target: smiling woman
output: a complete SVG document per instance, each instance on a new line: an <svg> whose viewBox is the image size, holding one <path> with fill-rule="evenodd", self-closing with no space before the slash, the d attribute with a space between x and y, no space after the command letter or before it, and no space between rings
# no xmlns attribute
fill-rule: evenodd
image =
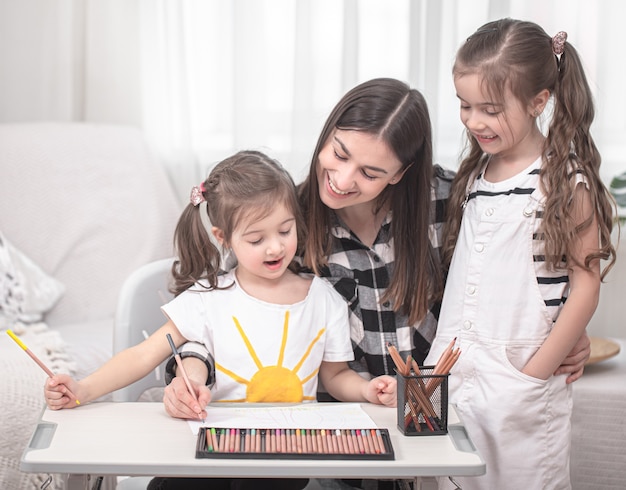
<svg viewBox="0 0 626 490"><path fill-rule="evenodd" d="M378 209L372 209L371 214L362 212L363 209L369 208L381 192L389 185L394 185L399 181L406 170L390 148L379 136L358 130L336 129L320 152L317 170L320 200L336 213L360 239L365 244L369 246L373 244L383 219L389 210L390 203L386 202Z"/></svg>

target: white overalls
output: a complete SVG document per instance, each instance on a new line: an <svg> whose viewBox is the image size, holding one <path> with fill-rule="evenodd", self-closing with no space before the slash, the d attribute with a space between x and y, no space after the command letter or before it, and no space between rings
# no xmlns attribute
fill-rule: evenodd
<svg viewBox="0 0 626 490"><path fill-rule="evenodd" d="M538 175L528 174L541 166L540 159L522 173L506 181L493 184L480 179L473 182L446 286L436 338L425 364L432 365L455 336L461 355L449 379L450 402L454 404L472 439L486 463L486 475L479 477L455 478L464 490L471 489L541 490L570 488L569 469L571 394L564 375L551 377L546 381L523 374L520 370L542 343L551 329L553 320L538 286L536 265L533 260L533 235L538 226L536 213L542 198L539 188L529 195L529 190L538 187ZM440 484L444 488L450 483L442 478ZM541 269L541 275L550 274Z"/></svg>

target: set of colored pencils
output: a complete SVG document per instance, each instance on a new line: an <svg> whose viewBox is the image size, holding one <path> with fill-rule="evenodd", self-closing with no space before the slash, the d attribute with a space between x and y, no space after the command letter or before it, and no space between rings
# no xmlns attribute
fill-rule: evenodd
<svg viewBox="0 0 626 490"><path fill-rule="evenodd" d="M387 452L380 429L254 429L224 428L203 428L206 436L206 450L210 453L248 453L321 454L379 454Z"/></svg>
<svg viewBox="0 0 626 490"><path fill-rule="evenodd" d="M396 367L397 373L404 377L405 385L404 399L409 411L405 416L405 428L413 421L416 431L421 432L420 415L429 430L433 432L442 430L438 422L439 416L432 403L431 398L457 361L461 353L459 348L454 348L456 337L449 344L428 376L423 376L417 362L409 355L405 361L391 342L386 345Z"/></svg>

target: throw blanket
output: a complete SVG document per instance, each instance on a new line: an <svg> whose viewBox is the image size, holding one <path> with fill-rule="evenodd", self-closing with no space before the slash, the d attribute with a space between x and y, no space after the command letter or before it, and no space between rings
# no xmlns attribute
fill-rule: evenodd
<svg viewBox="0 0 626 490"><path fill-rule="evenodd" d="M0 377L1 409L2 416L0 446L0 490L23 490L29 488L39 488L52 475L52 483L46 488L50 490L62 488L60 475L34 474L24 473L19 470L19 462L45 406L43 395L43 388L47 375L6 333L3 329L0 333L0 352L3 359L3 373ZM59 333L51 329L44 323L24 324L18 322L10 327L29 349L34 353L54 372L73 374L75 366L65 353L64 343Z"/></svg>

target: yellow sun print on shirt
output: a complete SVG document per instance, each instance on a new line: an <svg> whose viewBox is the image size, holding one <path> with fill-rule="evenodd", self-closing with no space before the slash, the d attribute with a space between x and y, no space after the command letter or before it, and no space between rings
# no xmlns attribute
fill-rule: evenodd
<svg viewBox="0 0 626 490"><path fill-rule="evenodd" d="M303 396L303 386L318 373L319 367L303 379L300 379L297 373L306 359L310 354L313 347L319 340L324 332L325 328L320 329L316 336L311 342L298 363L291 369L283 366L284 356L287 341L289 326L289 310L285 315L281 345L276 365L270 366L263 366L237 318L233 316L233 321L249 352L258 369L251 379L247 380L216 362L215 368L238 382L247 386L245 399L229 400L220 400L226 402L252 402L293 403L305 400L314 400L315 396Z"/></svg>

